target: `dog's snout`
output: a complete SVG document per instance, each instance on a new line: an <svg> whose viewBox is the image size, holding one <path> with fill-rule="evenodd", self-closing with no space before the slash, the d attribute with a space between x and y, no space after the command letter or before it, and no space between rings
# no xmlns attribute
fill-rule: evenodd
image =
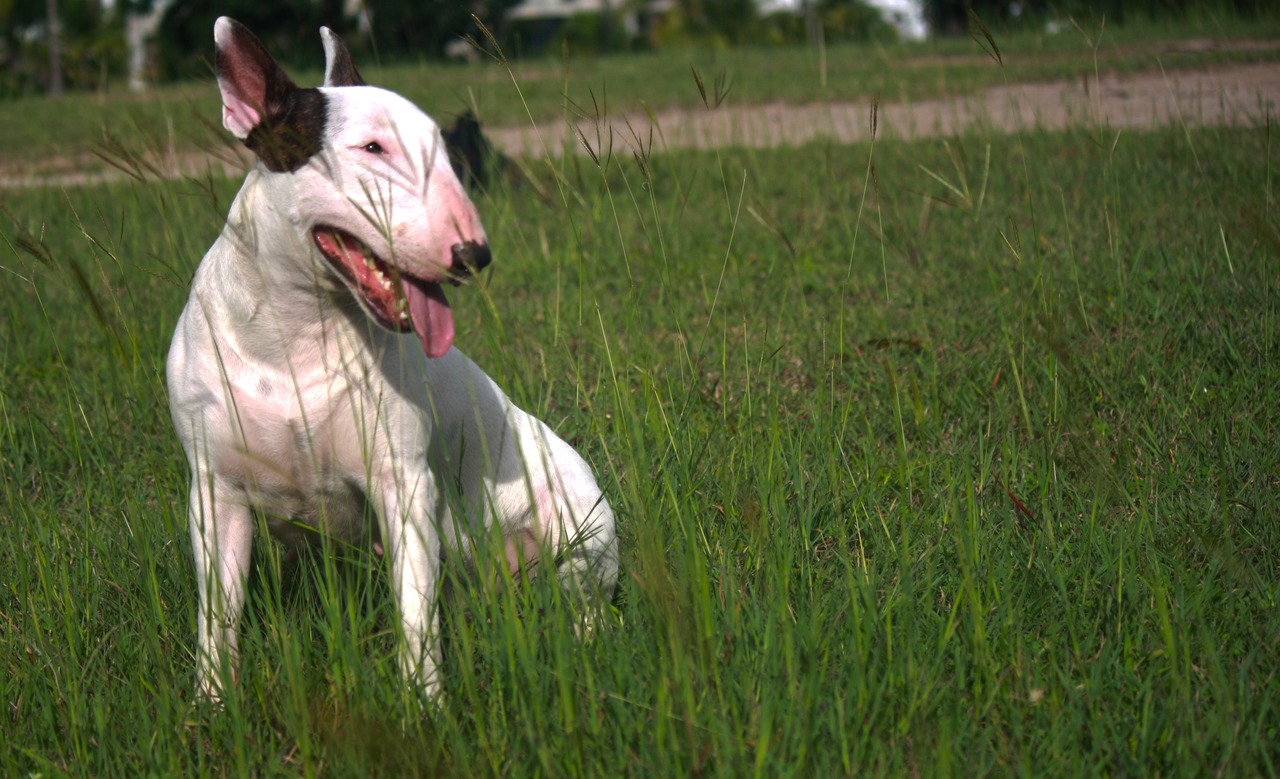
<svg viewBox="0 0 1280 779"><path fill-rule="evenodd" d="M451 247L453 271L461 275L468 275L479 271L489 265L492 259L491 252L487 244L474 241L466 241L455 244Z"/></svg>

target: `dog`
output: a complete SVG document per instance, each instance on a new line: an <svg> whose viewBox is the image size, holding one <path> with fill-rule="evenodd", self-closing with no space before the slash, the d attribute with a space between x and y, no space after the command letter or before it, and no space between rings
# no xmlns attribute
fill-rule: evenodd
<svg viewBox="0 0 1280 779"><path fill-rule="evenodd" d="M197 692L216 703L237 672L237 628L243 609L256 516L286 545L304 544L320 534L374 545L387 559L402 632L399 665L406 680L434 700L440 694L437 592L443 558L452 549L478 568L484 558L512 573L544 560L589 614L610 598L618 574L614 515L584 458L539 420L515 406L489 377L453 345L455 323L443 290L486 266L492 257L479 216L451 168L438 125L404 97L365 84L341 38L321 27L326 63L322 88L299 88L246 27L224 16L214 24L215 62L224 126L257 156L218 236L197 269L169 351L166 372L172 418L191 473L188 518L199 588Z"/></svg>
<svg viewBox="0 0 1280 779"><path fill-rule="evenodd" d="M492 145L484 135L480 120L469 109L457 117L451 126L441 130L454 172L468 190L486 189L490 183L489 169L495 166L500 174L509 165L505 156L493 149Z"/></svg>

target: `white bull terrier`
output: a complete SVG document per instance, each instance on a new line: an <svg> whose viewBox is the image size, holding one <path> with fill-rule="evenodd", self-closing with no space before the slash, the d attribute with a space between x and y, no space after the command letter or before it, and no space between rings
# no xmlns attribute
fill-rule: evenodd
<svg viewBox="0 0 1280 779"><path fill-rule="evenodd" d="M431 697L439 693L437 587L445 549L457 550L468 560L505 545L504 569L553 560L562 584L592 606L609 597L618 575L614 516L586 462L542 422L513 405L489 377L452 345L455 325L442 287L489 263L490 254L477 212L453 172L436 123L402 96L364 85L341 38L321 28L327 63L323 88L297 88L248 28L224 16L215 24L216 66L225 127L258 156L230 210L227 225L198 268L168 354L167 375L171 412L191 470L189 518L199 589L197 680L202 697L220 699L226 672L235 674L238 625L243 609L256 511L279 540L296 545L320 532L348 540L370 540L387 555L404 637L399 661L406 679ZM492 546L485 541L496 530L503 540Z"/></svg>

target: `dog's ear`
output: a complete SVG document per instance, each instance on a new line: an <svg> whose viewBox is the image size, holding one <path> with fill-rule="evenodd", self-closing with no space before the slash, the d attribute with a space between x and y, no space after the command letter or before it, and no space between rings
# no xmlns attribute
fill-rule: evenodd
<svg viewBox="0 0 1280 779"><path fill-rule="evenodd" d="M223 102L223 125L241 141L283 102L284 95L297 88L256 37L247 27L228 17L219 17L214 26L215 50L215 68Z"/></svg>
<svg viewBox="0 0 1280 779"><path fill-rule="evenodd" d="M354 86L365 86L366 84L356 67L350 53L343 40L328 27L321 27L320 31L324 48L326 60L324 86L329 87Z"/></svg>
<svg viewBox="0 0 1280 779"><path fill-rule="evenodd" d="M257 39L246 27L227 17L220 17L215 24L215 67L223 102L223 125L256 154L268 170L275 172L293 172L300 168L321 149L327 118L327 99L317 89L301 89L295 85Z"/></svg>

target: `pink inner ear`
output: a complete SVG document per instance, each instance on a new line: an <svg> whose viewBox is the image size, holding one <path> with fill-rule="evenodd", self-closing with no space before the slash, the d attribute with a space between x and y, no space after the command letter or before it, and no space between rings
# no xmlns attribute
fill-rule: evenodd
<svg viewBox="0 0 1280 779"><path fill-rule="evenodd" d="M248 30L224 17L215 26L216 71L223 102L223 123L228 130L243 140L263 118L263 108L266 101L269 80L278 68L265 50Z"/></svg>
<svg viewBox="0 0 1280 779"><path fill-rule="evenodd" d="M224 126L239 138L244 139L261 120L261 107L265 101L266 83L262 74L239 60L239 52L233 50L224 53L227 66L220 74L219 83L224 105L223 118Z"/></svg>
<svg viewBox="0 0 1280 779"><path fill-rule="evenodd" d="M223 126L238 138L243 140L260 121L260 115L242 102L224 96Z"/></svg>

